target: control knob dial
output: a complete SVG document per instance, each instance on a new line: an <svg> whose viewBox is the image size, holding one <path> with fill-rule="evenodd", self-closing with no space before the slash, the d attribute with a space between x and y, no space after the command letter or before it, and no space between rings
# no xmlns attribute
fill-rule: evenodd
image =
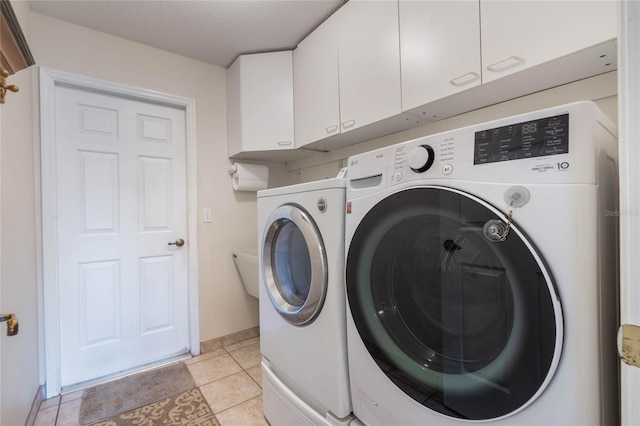
<svg viewBox="0 0 640 426"><path fill-rule="evenodd" d="M408 164L412 171L418 173L422 173L428 170L433 164L435 155L432 147L426 144L415 146L408 156Z"/></svg>

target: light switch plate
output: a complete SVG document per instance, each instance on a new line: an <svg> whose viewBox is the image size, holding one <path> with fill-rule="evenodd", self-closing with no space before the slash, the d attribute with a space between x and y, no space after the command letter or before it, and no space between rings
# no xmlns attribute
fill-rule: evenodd
<svg viewBox="0 0 640 426"><path fill-rule="evenodd" d="M202 213L202 219L204 223L211 223L212 221L212 209L210 208L203 208Z"/></svg>

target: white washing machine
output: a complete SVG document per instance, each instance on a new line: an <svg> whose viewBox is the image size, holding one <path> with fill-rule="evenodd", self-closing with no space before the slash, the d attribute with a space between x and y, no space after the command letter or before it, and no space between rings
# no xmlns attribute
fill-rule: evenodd
<svg viewBox="0 0 640 426"><path fill-rule="evenodd" d="M259 241L260 325L263 378L264 415L272 426L346 424L352 421L346 352L346 306L344 284L344 214L346 181L342 179L329 179L316 182L258 191L258 228L261 233Z"/></svg>
<svg viewBox="0 0 640 426"><path fill-rule="evenodd" d="M347 326L349 370L354 414L367 425L463 425L473 421L501 425L618 425L616 332L617 324L617 141L615 128L590 101L525 114L418 139L349 158L345 231L346 245Z"/></svg>

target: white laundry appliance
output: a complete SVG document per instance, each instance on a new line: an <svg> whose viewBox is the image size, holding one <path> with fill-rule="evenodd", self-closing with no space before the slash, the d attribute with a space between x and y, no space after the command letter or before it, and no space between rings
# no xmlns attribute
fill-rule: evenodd
<svg viewBox="0 0 640 426"><path fill-rule="evenodd" d="M348 425L352 419L346 353L346 305L344 283L344 214L346 181L342 179L329 179L320 181L258 191L258 227L260 234L259 243L260 325L263 379L263 397L265 418L273 425Z"/></svg>
<svg viewBox="0 0 640 426"><path fill-rule="evenodd" d="M347 328L350 383L354 414L367 425L464 425L474 421L498 425L617 425L618 395L616 339L617 317L617 141L615 129L592 102L580 102L429 136L349 158L345 232L346 244Z"/></svg>

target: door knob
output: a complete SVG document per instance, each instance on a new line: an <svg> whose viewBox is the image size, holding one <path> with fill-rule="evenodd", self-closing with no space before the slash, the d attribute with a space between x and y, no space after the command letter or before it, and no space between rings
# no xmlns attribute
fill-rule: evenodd
<svg viewBox="0 0 640 426"><path fill-rule="evenodd" d="M185 243L186 242L182 239L177 239L175 242L171 242L167 244L170 245L176 245L178 247L182 247Z"/></svg>
<svg viewBox="0 0 640 426"><path fill-rule="evenodd" d="M0 314L0 322L7 322L7 336L13 336L18 334L19 328L19 324L17 318L14 316L16 315L12 313L10 314Z"/></svg>

